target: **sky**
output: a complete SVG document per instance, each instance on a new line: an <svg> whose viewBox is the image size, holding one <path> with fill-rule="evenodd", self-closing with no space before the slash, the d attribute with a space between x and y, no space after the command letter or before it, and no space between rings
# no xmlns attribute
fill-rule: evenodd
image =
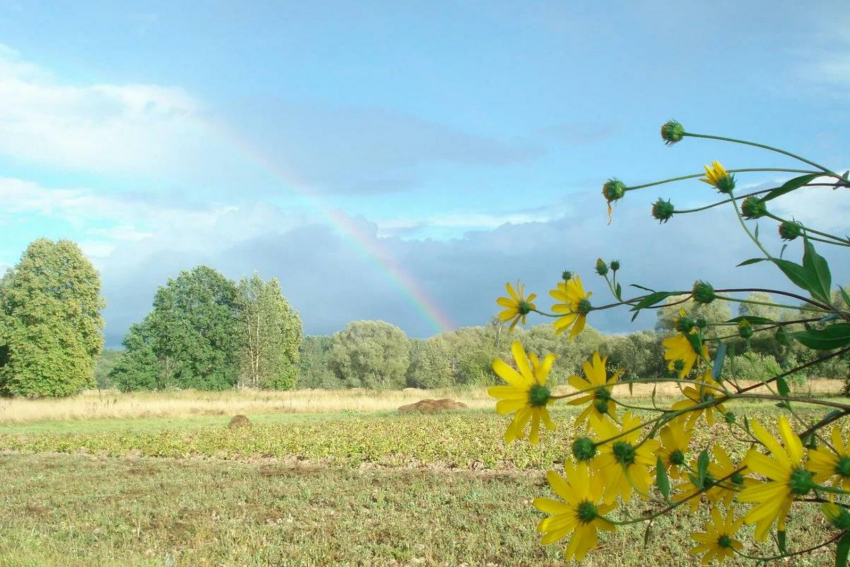
<svg viewBox="0 0 850 567"><path fill-rule="evenodd" d="M592 272L597 257L622 261L621 281L660 289L689 288L696 279L709 279L717 288L755 285L788 288L778 271L763 264L734 268L757 254L728 206L658 224L648 213L655 198L670 198L679 209L715 202L717 193L697 180L629 193L615 208L610 226L600 186L613 175L632 185L701 171L702 165L718 159L727 167L799 168L802 164L779 154L695 138L667 148L658 136L661 123L675 117L691 131L756 140L803 154L835 170L850 169L850 15L843 1L825 2L520 2L435 1L425 2L49 2L0 0L0 271L13 266L31 240L68 238L76 241L102 274L107 346L118 346L129 325L146 316L158 285L202 263L236 279L247 276L277 277L309 334L332 334L357 319L384 319L416 337L490 321L506 282L520 279L541 297L540 308L565 268L574 271L606 303L605 282ZM771 211L841 234L850 233L850 197L830 190L812 188L772 202ZM651 313L631 322L625 310L592 315L590 324L606 332L626 332L654 326ZM738 176L740 189L775 187L791 174L763 173ZM850 283L850 268L834 247L822 246L837 283ZM775 223L760 221L761 234L775 253L780 249ZM801 245L792 242L784 255L798 259Z"/></svg>

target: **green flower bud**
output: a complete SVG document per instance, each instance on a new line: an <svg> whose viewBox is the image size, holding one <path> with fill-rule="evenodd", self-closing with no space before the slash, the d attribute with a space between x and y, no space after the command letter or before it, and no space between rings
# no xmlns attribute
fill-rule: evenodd
<svg viewBox="0 0 850 567"><path fill-rule="evenodd" d="M620 199L624 196L626 188L625 184L616 178L610 178L603 186L602 193L609 204Z"/></svg>
<svg viewBox="0 0 850 567"><path fill-rule="evenodd" d="M734 424L736 421L736 415L731 411L727 411L725 415L724 414L725 420L728 424Z"/></svg>
<svg viewBox="0 0 850 567"><path fill-rule="evenodd" d="M782 239L787 241L791 241L799 237L802 233L802 224L794 221L784 221L779 226L779 234Z"/></svg>
<svg viewBox="0 0 850 567"><path fill-rule="evenodd" d="M610 266L611 270L615 272L619 270L620 268L620 263L618 260L615 260L611 261Z"/></svg>
<svg viewBox="0 0 850 567"><path fill-rule="evenodd" d="M694 301L703 304L708 304L715 300L716 295L712 286L708 283L700 281L696 281L692 292Z"/></svg>
<svg viewBox="0 0 850 567"><path fill-rule="evenodd" d="M673 215L675 211L672 204L669 200L665 201L660 198L652 205L652 216L660 222L667 222Z"/></svg>
<svg viewBox="0 0 850 567"><path fill-rule="evenodd" d="M681 373L684 369L685 365L684 361L680 359L678 359L674 361L673 366L675 373L677 374Z"/></svg>
<svg viewBox="0 0 850 567"><path fill-rule="evenodd" d="M746 320L744 320L739 322L737 327L739 336L745 340L751 338L753 334L753 330L751 324Z"/></svg>
<svg viewBox="0 0 850 567"><path fill-rule="evenodd" d="M741 205L741 211L743 216L747 219L757 219L763 216L767 213L767 207L763 200L753 196L750 196L745 199Z"/></svg>
<svg viewBox="0 0 850 567"><path fill-rule="evenodd" d="M572 273L569 271L566 271L566 270L562 272L562 279L566 282L570 281L572 278Z"/></svg>
<svg viewBox="0 0 850 567"><path fill-rule="evenodd" d="M708 325L707 321L704 317L699 317L696 321L696 326L700 329L705 329Z"/></svg>
<svg viewBox="0 0 850 567"><path fill-rule="evenodd" d="M577 437L572 444L572 454L579 462L592 460L596 455L596 444L588 437Z"/></svg>
<svg viewBox="0 0 850 567"><path fill-rule="evenodd" d="M678 122L674 120L669 120L661 126L661 136L666 145L672 145L682 140L685 133L684 127Z"/></svg>
<svg viewBox="0 0 850 567"><path fill-rule="evenodd" d="M694 328L695 324L694 320L688 317L681 317L676 320L675 327L677 331L687 335L690 331Z"/></svg>
<svg viewBox="0 0 850 567"><path fill-rule="evenodd" d="M843 508L833 503L824 503L822 506L823 513L834 527L841 530L847 530L850 526L850 512Z"/></svg>
<svg viewBox="0 0 850 567"><path fill-rule="evenodd" d="M597 259L595 268L597 273L601 276L605 276L609 270L608 266L601 258Z"/></svg>

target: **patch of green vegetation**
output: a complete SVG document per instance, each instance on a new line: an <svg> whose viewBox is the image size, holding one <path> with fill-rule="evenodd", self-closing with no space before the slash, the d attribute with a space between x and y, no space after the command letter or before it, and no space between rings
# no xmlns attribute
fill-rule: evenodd
<svg viewBox="0 0 850 567"><path fill-rule="evenodd" d="M89 567L181 566L348 565L561 565L563 545L540 546L534 527L542 516L529 503L534 497L549 494L541 474L517 473L502 474L419 470L363 470L285 466L276 462L240 463L216 460L107 459L76 455L0 455L0 526L0 562L5 567ZM692 544L688 533L700 529L705 517L683 512L658 519L653 525L646 550L642 546L646 525L627 526L605 536L600 549L590 552L583 565L588 567L617 566L626 567L699 565L686 553ZM814 506L789 520L789 529L796 547L808 546L823 540L830 532ZM828 548L794 561L797 566L829 565L833 549ZM749 551L766 555L776 552L767 543ZM643 503L633 503L626 511L636 515ZM729 562L725 565L752 565L746 562Z"/></svg>

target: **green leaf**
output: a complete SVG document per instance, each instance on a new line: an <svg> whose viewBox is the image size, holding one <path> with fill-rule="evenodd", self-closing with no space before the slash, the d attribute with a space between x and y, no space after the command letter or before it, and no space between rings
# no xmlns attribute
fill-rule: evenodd
<svg viewBox="0 0 850 567"><path fill-rule="evenodd" d="M636 284L630 284L631 287L634 287L642 290L651 292L655 292L655 290Z"/></svg>
<svg viewBox="0 0 850 567"><path fill-rule="evenodd" d="M835 563L836 567L847 567L848 553L850 553L850 532L845 532L845 533L838 542L836 550L836 561Z"/></svg>
<svg viewBox="0 0 850 567"><path fill-rule="evenodd" d="M819 284L811 279L817 275L811 274L802 266L793 262L781 259L773 258L772 260L788 278L795 285L806 291L814 295Z"/></svg>
<svg viewBox="0 0 850 567"><path fill-rule="evenodd" d="M778 391L781 396L788 396L790 393L790 389L788 384L784 377L777 377L776 381L777 383L777 387Z"/></svg>
<svg viewBox="0 0 850 567"><path fill-rule="evenodd" d="M699 455L697 465L698 478L700 482L699 487L704 489L705 485L705 481L708 475L708 469L710 462L710 458L708 454L707 450L704 449Z"/></svg>
<svg viewBox="0 0 850 567"><path fill-rule="evenodd" d="M790 346L790 337L784 326L778 329L775 335L775 338L780 345L786 346Z"/></svg>
<svg viewBox="0 0 850 567"><path fill-rule="evenodd" d="M617 299L621 301L622 301L622 289L621 284L617 283L615 290Z"/></svg>
<svg viewBox="0 0 850 567"><path fill-rule="evenodd" d="M669 500L670 490L670 486L668 476L661 457L657 457L656 470L656 484L659 490L666 500Z"/></svg>
<svg viewBox="0 0 850 567"><path fill-rule="evenodd" d="M755 239L758 240L759 234L759 226L757 222L755 228L754 233Z"/></svg>
<svg viewBox="0 0 850 567"><path fill-rule="evenodd" d="M807 174L790 180L788 181L780 187L769 192L766 196L761 199L765 202L772 200L778 197L795 190L809 183L821 175L819 174Z"/></svg>
<svg viewBox="0 0 850 567"><path fill-rule="evenodd" d="M631 311L638 311L644 308L652 306L660 302L669 297L677 294L669 292L653 292L642 299L635 305L632 307Z"/></svg>
<svg viewBox="0 0 850 567"><path fill-rule="evenodd" d="M712 377L714 380L719 382L723 364L725 358L727 347L726 343L721 342L718 348L712 369Z"/></svg>
<svg viewBox="0 0 850 567"><path fill-rule="evenodd" d="M802 344L807 347L816 350L832 350L850 345L850 324L846 323L838 323L820 330L814 329L800 332L788 333L788 335L796 339Z"/></svg>
<svg viewBox="0 0 850 567"><path fill-rule="evenodd" d="M843 287L839 287L839 291L847 307L850 308L850 296L847 292Z"/></svg>
<svg viewBox="0 0 850 567"><path fill-rule="evenodd" d="M770 324L775 322L769 318L746 315L742 316L736 317L727 321L731 323L738 323L744 321L746 321L753 325Z"/></svg>
<svg viewBox="0 0 850 567"><path fill-rule="evenodd" d="M750 265L757 263L762 262L767 260L767 258L753 258L746 260L737 265L736 267L740 267Z"/></svg>
<svg viewBox="0 0 850 567"><path fill-rule="evenodd" d="M831 273L827 262L822 256L818 255L812 243L806 237L804 240L804 247L803 268L810 273L810 280L817 284L812 291L813 295L829 303L831 300Z"/></svg>
<svg viewBox="0 0 850 567"><path fill-rule="evenodd" d="M702 353L703 345L703 341L701 335L698 333L689 333L685 336L690 343L692 347L696 353Z"/></svg>
<svg viewBox="0 0 850 567"><path fill-rule="evenodd" d="M787 549L786 534L785 530L777 530L777 540L778 546L780 553L787 553Z"/></svg>

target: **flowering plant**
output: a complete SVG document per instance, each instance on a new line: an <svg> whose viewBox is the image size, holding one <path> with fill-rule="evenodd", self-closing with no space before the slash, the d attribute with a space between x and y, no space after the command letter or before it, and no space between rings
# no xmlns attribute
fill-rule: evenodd
<svg viewBox="0 0 850 567"><path fill-rule="evenodd" d="M850 247L850 238L836 236L770 212L770 202L790 193L820 187L850 189L849 173L839 174L808 159L780 149L742 140L689 132L677 121L667 121L660 131L669 146L691 137L748 145L779 153L808 165L808 169L726 169L718 161L706 166L704 172L631 187L613 177L602 186L610 220L613 205L631 191L697 178L720 192L720 201L693 210L677 210L670 200L658 199L652 207L652 216L665 224L674 217L728 204L760 254L738 266L769 262L798 290L737 288L717 289L701 279L689 290L655 290L633 285L645 293L627 298L619 281L620 262L598 260L594 271L604 279L614 299L606 305L594 305L579 275L566 271L550 294L554 302L550 313L541 311L520 285L507 284L507 297L498 298L501 319L513 327L531 312L554 318L554 333L569 332L569 340L579 334L596 311L627 307L632 313L691 302L701 306L716 302L739 302L791 309L794 316L779 320L749 314L718 322L693 317L682 309L674 320L674 335L662 342L670 377L634 379L628 383L674 383L683 397L667 405L658 405L653 391L652 406L634 406L616 396L622 371L608 372L607 359L596 352L583 366L582 375L568 378L573 391L557 395L546 382L555 356L539 358L516 342L512 345L513 365L497 359L492 368L506 384L489 388L500 414L514 414L504 439L540 442L540 424L555 430L551 408L557 401L583 407L575 422L577 432L561 473L549 471L546 478L558 499L538 497L533 506L548 516L537 525L544 544L566 539L565 558L580 560L598 544L598 531L612 531L627 524L646 524L648 532L655 518L683 510L705 514L704 531L691 534L696 544L690 551L705 563L739 556L761 562L805 554L835 544L835 565L846 566L850 543L850 444L842 424L850 413L850 403L792 394L788 381L793 374L850 352L850 295L840 286L834 294L829 264L814 245ZM724 361L734 360L733 340L746 340L771 333L781 345L796 342L817 354L808 361L743 384ZM800 550L786 534L786 522L793 509L816 505L832 528L820 543ZM802 243L802 263L783 258L787 243L779 255L772 254L747 221L766 219L776 222L781 239ZM799 174L779 186L740 195L736 193L736 174L767 171ZM775 425L735 415L736 404L746 400L774 401L779 409ZM694 432L714 427L728 428L736 448L717 442L698 443ZM753 555L746 545L745 526L752 526L755 542L774 539L778 550L770 556ZM737 298L740 292L768 292L800 303L791 305ZM635 497L647 503L648 511L635 517L625 515L624 506ZM815 411L799 412L802 405L815 407ZM738 463L729 455L743 455Z"/></svg>

